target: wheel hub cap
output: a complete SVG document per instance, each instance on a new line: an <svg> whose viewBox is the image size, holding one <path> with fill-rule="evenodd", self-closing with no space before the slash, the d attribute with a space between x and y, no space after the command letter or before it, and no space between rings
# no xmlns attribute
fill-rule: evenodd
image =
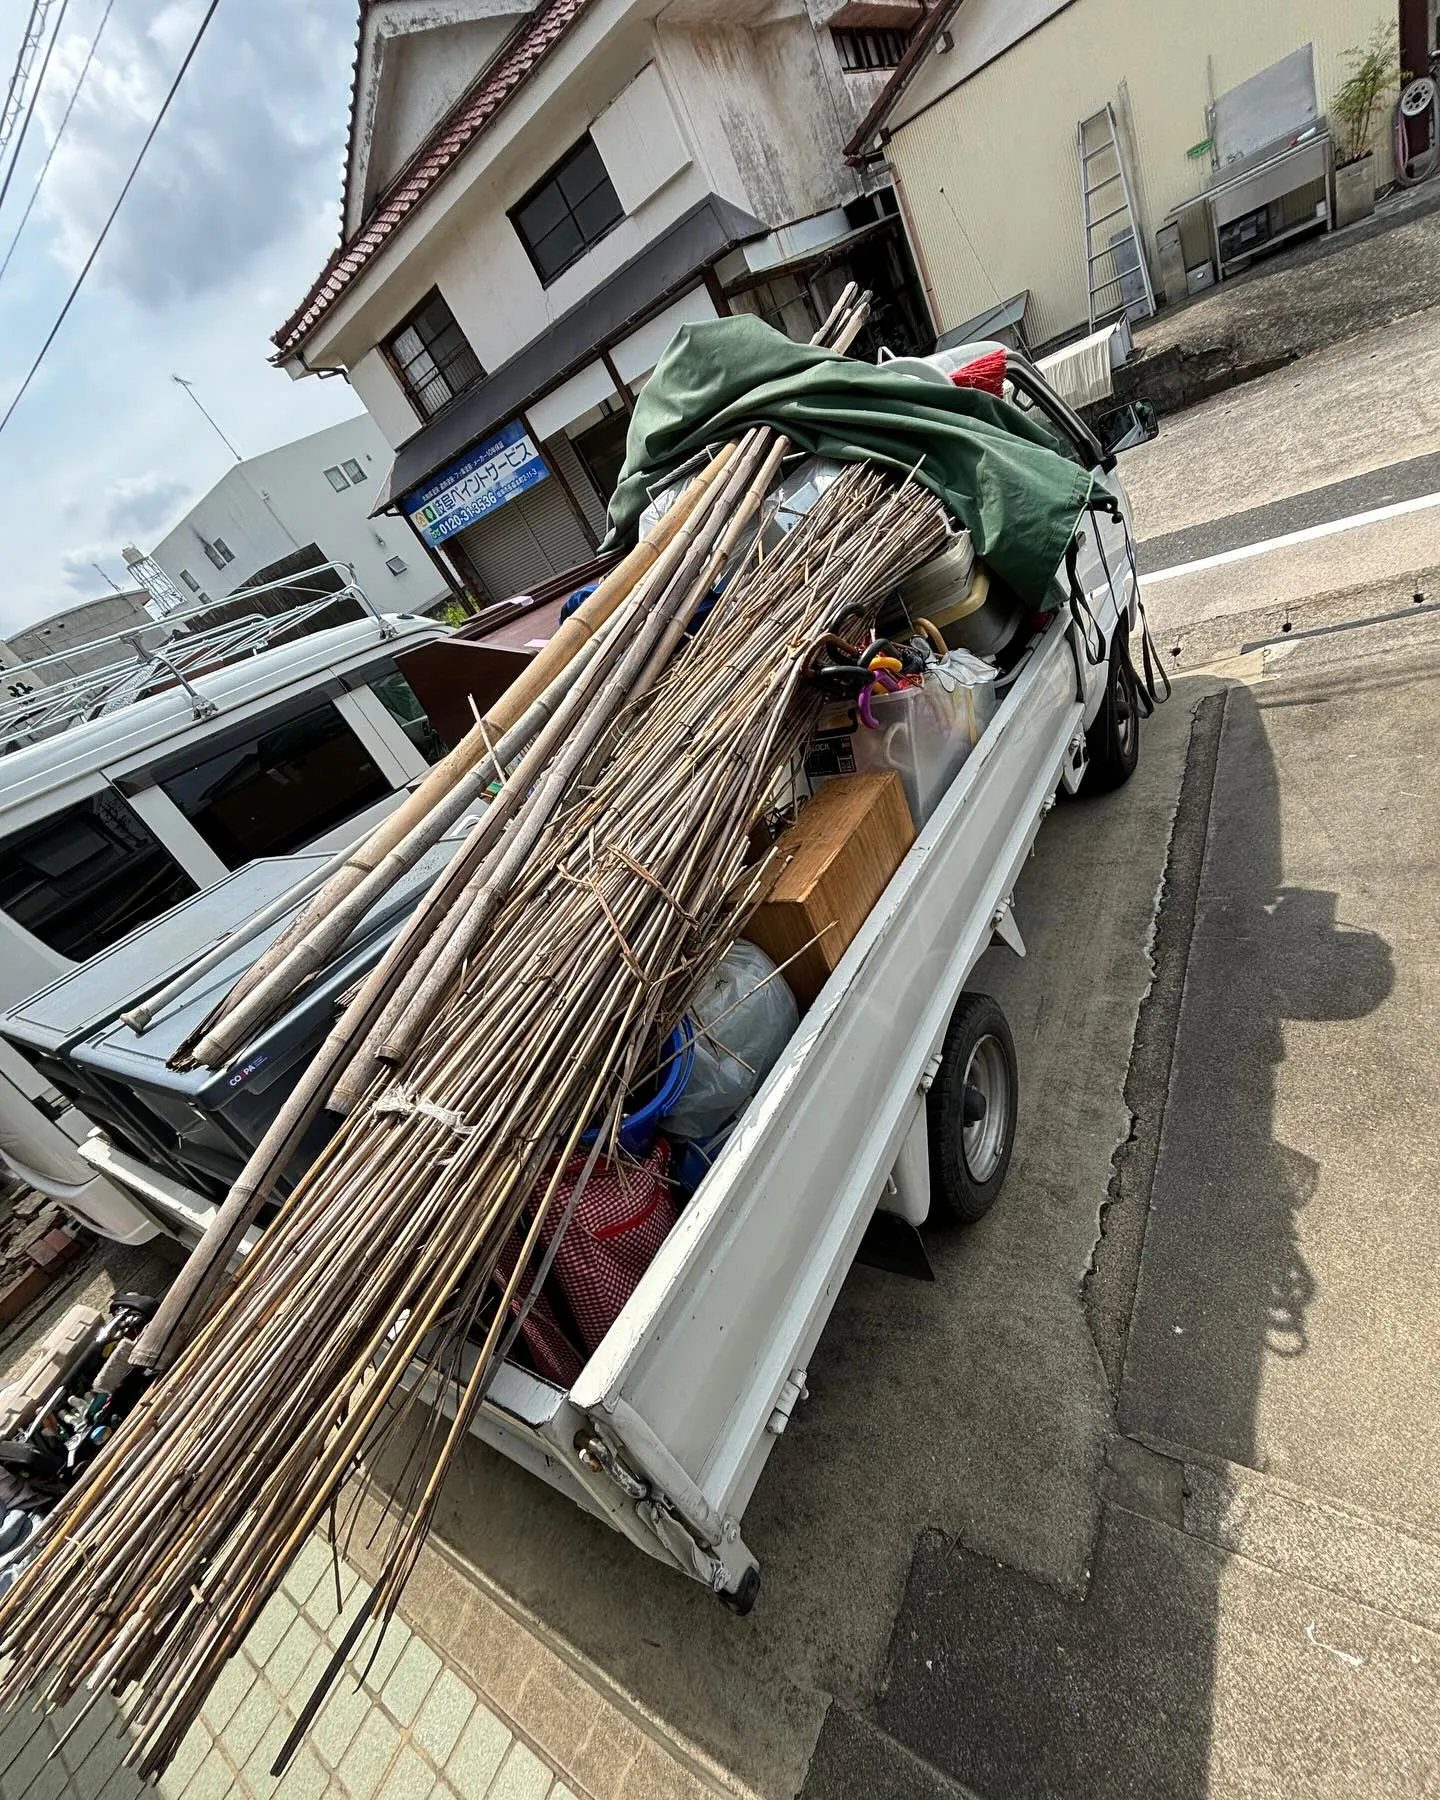
<svg viewBox="0 0 1440 1800"><path fill-rule="evenodd" d="M993 1176L1003 1157L1009 1108L1009 1071L1001 1044L994 1035L986 1035L973 1046L965 1071L966 1102L961 1130L961 1147L966 1166L973 1180L983 1184ZM971 1090L983 1104L983 1108L971 1101Z"/></svg>

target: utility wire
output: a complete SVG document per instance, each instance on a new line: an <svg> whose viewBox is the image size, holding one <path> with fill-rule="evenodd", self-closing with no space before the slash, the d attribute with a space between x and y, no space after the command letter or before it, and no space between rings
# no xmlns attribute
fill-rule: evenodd
<svg viewBox="0 0 1440 1800"><path fill-rule="evenodd" d="M61 0L54 28L46 45L38 76L33 86L7 168L0 184L0 208L2 208L21 155L26 136L35 113L52 55L64 24L70 0Z"/></svg>
<svg viewBox="0 0 1440 1800"><path fill-rule="evenodd" d="M938 190L948 209L954 222L961 233L975 261L994 295L998 305L1003 308L1006 303L987 265L981 257L943 185Z"/></svg>
<svg viewBox="0 0 1440 1800"><path fill-rule="evenodd" d="M38 371L75 301L107 237L187 71L218 8L221 0L211 0L157 114L140 148L117 198L58 315L28 372L0 420L0 434L4 431Z"/></svg>
<svg viewBox="0 0 1440 1800"><path fill-rule="evenodd" d="M38 199L46 177L87 77L114 4L114 0L106 0L105 7L90 45L86 58L37 178L25 210L20 219L0 267L0 280L4 277L29 217Z"/></svg>

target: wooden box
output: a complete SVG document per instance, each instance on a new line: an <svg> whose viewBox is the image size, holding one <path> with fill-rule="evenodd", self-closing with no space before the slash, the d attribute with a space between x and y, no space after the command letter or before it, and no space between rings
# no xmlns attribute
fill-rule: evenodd
<svg viewBox="0 0 1440 1800"><path fill-rule="evenodd" d="M774 859L780 871L744 928L744 935L764 949L775 962L785 964L784 975L802 1008L808 1007L848 947L914 840L915 832L899 775L892 770L881 773L837 777L826 782L777 841Z"/></svg>

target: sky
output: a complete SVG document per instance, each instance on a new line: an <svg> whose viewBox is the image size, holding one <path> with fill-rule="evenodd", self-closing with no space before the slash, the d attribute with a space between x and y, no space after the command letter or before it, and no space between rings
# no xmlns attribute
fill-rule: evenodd
<svg viewBox="0 0 1440 1800"><path fill-rule="evenodd" d="M340 196L357 14L356 0L223 0L97 262L30 388L0 436L0 635L110 589L93 562L124 586L123 544L151 549L234 461L171 375L183 375L242 455L256 454L359 413L360 403L343 379L294 381L267 363L270 336L292 311L338 241ZM4 262L48 152L54 156L0 282L0 415L8 407L93 244L204 11L202 0L114 0L91 65L57 145L55 139L104 11L105 0L69 0L32 124L0 213L0 264ZM32 0L0 0L0 84L13 67Z"/></svg>

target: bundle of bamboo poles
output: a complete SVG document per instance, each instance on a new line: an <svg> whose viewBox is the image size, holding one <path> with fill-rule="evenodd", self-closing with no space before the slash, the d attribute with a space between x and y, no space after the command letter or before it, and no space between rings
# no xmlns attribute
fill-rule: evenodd
<svg viewBox="0 0 1440 1800"><path fill-rule="evenodd" d="M770 480L773 441L742 442L734 466L747 471L693 566L643 590L556 713L567 725L512 773L459 877L443 878L398 979L348 1047L348 1117L270 1226L229 1291L48 1526L39 1553L0 1606L0 1654L11 1654L0 1705L34 1689L58 1704L79 1690L129 1692L130 1760L146 1775L162 1770L303 1542L405 1419L416 1363L456 1390L453 1419L435 1413L410 1459L369 1613L384 1627L426 1536L442 1481L543 1270L542 1229L587 1126L603 1126L585 1166L610 1153L627 1094L648 1070L695 985L738 933L764 871L750 861L750 835L813 725L820 702L803 676L812 652L835 626L861 639L886 593L944 542L946 516L934 497L859 465L844 474L770 555L749 554L682 649L681 634L712 587L716 559L757 480ZM522 1243L509 1280L496 1275L502 1249ZM384 1017L404 982L405 1005Z"/></svg>
<svg viewBox="0 0 1440 1800"><path fill-rule="evenodd" d="M182 1057L220 1068L331 957L370 907L458 819L519 747L529 744L499 805L489 807L448 869L358 993L279 1112L131 1355L136 1368L163 1370L203 1319L246 1232L323 1104L346 1112L370 1068L403 1040L418 986L432 971L457 894L470 900L470 878L505 829L527 782L540 774L590 698L593 678L609 669L619 638L614 626L648 606L665 627L649 644L637 691L645 692L678 644L687 624L763 501L789 443L773 430L758 427L719 451L702 474L546 646L527 672L402 806L329 879L215 1010ZM849 283L811 341L842 352L852 344L868 316L869 298ZM512 843L507 862L479 903L490 910L521 857ZM609 655L602 655L599 636L609 631ZM455 951L442 966L453 974Z"/></svg>

